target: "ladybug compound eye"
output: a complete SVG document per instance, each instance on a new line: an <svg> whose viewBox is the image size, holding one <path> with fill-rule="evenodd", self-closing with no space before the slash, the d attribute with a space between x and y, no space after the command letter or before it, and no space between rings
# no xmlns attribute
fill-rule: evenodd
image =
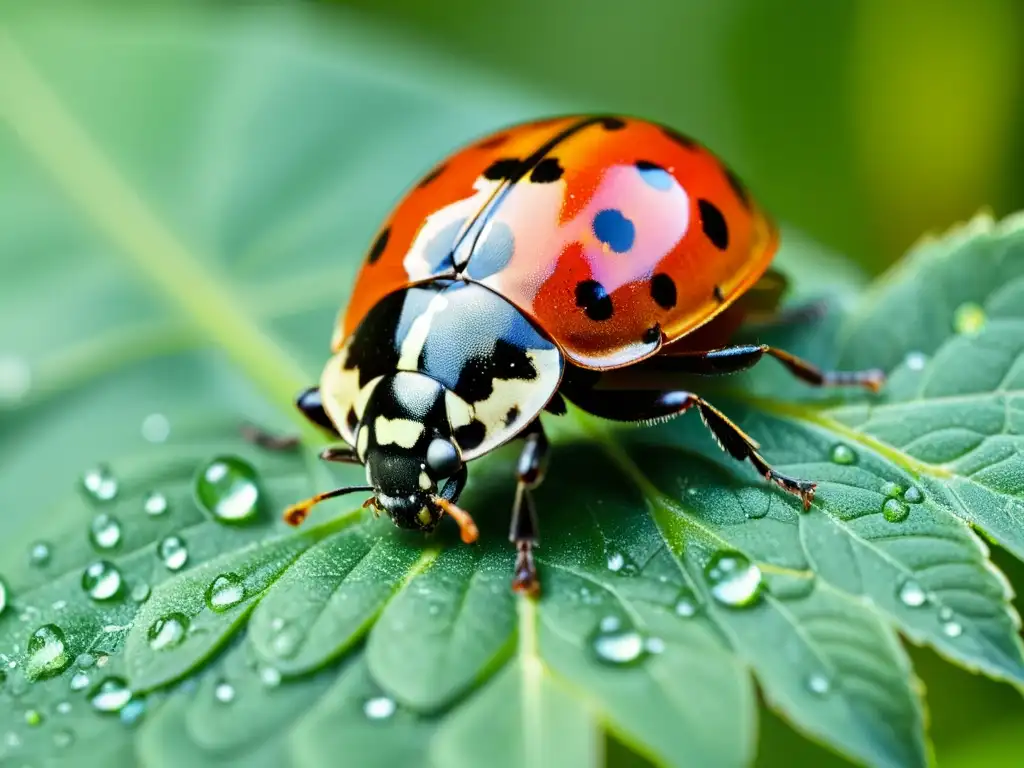
<svg viewBox="0 0 1024 768"><path fill-rule="evenodd" d="M428 445L426 459L428 469L433 477L437 478L448 477L454 474L462 465L461 457L457 448L448 440L437 438Z"/></svg>

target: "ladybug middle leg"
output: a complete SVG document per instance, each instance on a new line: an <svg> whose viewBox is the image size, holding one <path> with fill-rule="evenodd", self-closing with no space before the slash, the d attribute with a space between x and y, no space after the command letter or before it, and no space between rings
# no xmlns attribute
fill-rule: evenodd
<svg viewBox="0 0 1024 768"><path fill-rule="evenodd" d="M310 387L299 394L295 401L295 405L304 416L311 422L336 437L341 437L323 407L319 387ZM281 436L272 434L254 425L246 424L242 426L242 434L245 439L264 449L276 451L290 451L297 448L300 441L297 436Z"/></svg>
<svg viewBox="0 0 1024 768"><path fill-rule="evenodd" d="M539 583L532 551L537 542L537 528L536 513L532 492L543 480L546 469L549 450L549 444L539 419L532 422L523 433L524 444L516 465L517 485L509 537L516 547L517 552L512 585L515 592L532 596L539 594Z"/></svg>

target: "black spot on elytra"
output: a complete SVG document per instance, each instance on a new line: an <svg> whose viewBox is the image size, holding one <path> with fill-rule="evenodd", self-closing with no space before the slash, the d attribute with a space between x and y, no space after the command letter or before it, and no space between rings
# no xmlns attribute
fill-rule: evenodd
<svg viewBox="0 0 1024 768"><path fill-rule="evenodd" d="M718 207L706 200L700 199L698 203L702 229L708 238L718 249L723 250L728 249L729 239L728 227L723 215Z"/></svg>
<svg viewBox="0 0 1024 768"><path fill-rule="evenodd" d="M378 236L370 250L367 259L367 264L373 264L377 262L382 255L387 245L390 233L390 228L385 228Z"/></svg>
<svg viewBox="0 0 1024 768"><path fill-rule="evenodd" d="M465 363L453 391L471 405L488 399L493 392L493 381L498 380L534 380L537 376L537 372L525 349L498 338L489 354L470 357Z"/></svg>
<svg viewBox="0 0 1024 768"><path fill-rule="evenodd" d="M508 141L509 136L506 134L498 134L482 141L477 144L477 147L481 149L494 149Z"/></svg>
<svg viewBox="0 0 1024 768"><path fill-rule="evenodd" d="M749 192L744 184L732 170L723 166L723 171L730 186L743 205L748 208L750 207L750 199Z"/></svg>
<svg viewBox="0 0 1024 768"><path fill-rule="evenodd" d="M652 277L650 289L652 298L661 307L665 309L671 309L677 304L677 289L673 280L668 274L662 273L658 273Z"/></svg>
<svg viewBox="0 0 1024 768"><path fill-rule="evenodd" d="M482 174L486 179L494 181L506 180L515 180L520 179L524 171L522 161L515 158L503 158L493 162Z"/></svg>
<svg viewBox="0 0 1024 768"><path fill-rule="evenodd" d="M437 178L447 169L447 163L442 163L437 166L425 176L421 180L418 185L419 188L423 188L427 186Z"/></svg>
<svg viewBox="0 0 1024 768"><path fill-rule="evenodd" d="M719 302L725 302L725 296L720 286L716 284L713 289L713 295L715 299Z"/></svg>
<svg viewBox="0 0 1024 768"><path fill-rule="evenodd" d="M530 175L530 181L536 183L550 183L559 180L563 174L563 169L556 158L549 157L544 159L534 167Z"/></svg>
<svg viewBox="0 0 1024 768"><path fill-rule="evenodd" d="M625 128L626 122L620 118L612 117L604 117L600 122L603 128L610 131L619 130Z"/></svg>
<svg viewBox="0 0 1024 768"><path fill-rule="evenodd" d="M469 423L454 430L454 437L459 446L464 452L473 450L481 444L486 436L486 427L481 421L474 419Z"/></svg>
<svg viewBox="0 0 1024 768"><path fill-rule="evenodd" d="M593 321L605 321L611 318L613 313L613 306L611 298L602 284L593 280L586 280L578 283L575 290L576 305L583 309L587 316Z"/></svg>
<svg viewBox="0 0 1024 768"><path fill-rule="evenodd" d="M635 227L632 221L627 218L619 209L605 209L600 211L595 215L592 226L594 233L598 240L617 253L624 253L632 248L635 238Z"/></svg>
<svg viewBox="0 0 1024 768"><path fill-rule="evenodd" d="M520 410L517 406L511 406L504 417L504 425L509 428L519 418Z"/></svg>
<svg viewBox="0 0 1024 768"><path fill-rule="evenodd" d="M665 191L672 188L674 180L667 170L655 163L644 160L638 160L635 165L640 173L642 179L650 186L661 191Z"/></svg>
<svg viewBox="0 0 1024 768"><path fill-rule="evenodd" d="M647 344L653 344L659 341L662 335L660 324L656 323L655 325L645 330L645 331L642 337L642 341Z"/></svg>
<svg viewBox="0 0 1024 768"><path fill-rule="evenodd" d="M681 146L687 149L696 149L700 146L694 139L674 129L665 127L661 129L667 137Z"/></svg>
<svg viewBox="0 0 1024 768"><path fill-rule="evenodd" d="M346 416L346 424L350 432L354 432L358 424L358 417L353 407L350 407Z"/></svg>

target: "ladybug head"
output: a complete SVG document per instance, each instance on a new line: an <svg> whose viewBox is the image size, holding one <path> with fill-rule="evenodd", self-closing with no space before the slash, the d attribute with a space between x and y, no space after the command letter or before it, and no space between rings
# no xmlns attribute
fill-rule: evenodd
<svg viewBox="0 0 1024 768"><path fill-rule="evenodd" d="M380 380L366 403L357 438L359 453L366 466L367 478L375 494L374 505L387 513L394 523L402 528L432 531L444 513L438 496L438 483L461 469L462 461L458 446L451 440L451 430L445 406L444 388L434 380L420 374L401 372Z"/></svg>

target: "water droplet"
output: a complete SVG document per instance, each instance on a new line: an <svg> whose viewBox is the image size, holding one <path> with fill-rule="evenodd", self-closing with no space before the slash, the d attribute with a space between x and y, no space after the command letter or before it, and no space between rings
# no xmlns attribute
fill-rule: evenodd
<svg viewBox="0 0 1024 768"><path fill-rule="evenodd" d="M158 516L162 515L168 510L169 506L168 500L164 494L156 491L148 493L145 497L143 502L144 510L149 516Z"/></svg>
<svg viewBox="0 0 1024 768"><path fill-rule="evenodd" d="M197 499L203 507L219 521L234 523L250 520L256 513L259 500L256 469L240 458L223 456L212 460L198 476L195 489Z"/></svg>
<svg viewBox="0 0 1024 768"><path fill-rule="evenodd" d="M132 698L132 693L126 681L119 677L109 677L100 682L89 694L90 703L95 710L105 713L118 713Z"/></svg>
<svg viewBox="0 0 1024 768"><path fill-rule="evenodd" d="M904 362L908 369L915 371L920 371L924 369L927 364L928 360L927 356L923 352L917 351L912 351L907 353L904 359Z"/></svg>
<svg viewBox="0 0 1024 768"><path fill-rule="evenodd" d="M32 374L30 366L24 359L8 355L0 356L0 403L11 404L19 402L27 395L31 388Z"/></svg>
<svg viewBox="0 0 1024 768"><path fill-rule="evenodd" d="M184 540L175 535L164 538L158 545L158 555L168 569L172 571L177 571L184 567L188 560L189 555Z"/></svg>
<svg viewBox="0 0 1024 768"><path fill-rule="evenodd" d="M219 682L214 689L214 695L217 700L222 703L229 703L234 700L236 693L235 689L230 683L224 682Z"/></svg>
<svg viewBox="0 0 1024 768"><path fill-rule="evenodd" d="M155 650L162 650L179 645L185 638L189 625L189 619L182 613L172 613L156 620L150 627L148 633L148 639L150 647Z"/></svg>
<svg viewBox="0 0 1024 768"><path fill-rule="evenodd" d="M909 579L900 586L898 593L898 597L903 604L909 607L919 607L923 605L927 602L927 595L919 583L913 579Z"/></svg>
<svg viewBox="0 0 1024 768"><path fill-rule="evenodd" d="M222 612L236 605L242 601L245 595L245 590L241 578L234 573L218 575L206 590L206 602L211 609L217 612Z"/></svg>
<svg viewBox="0 0 1024 768"><path fill-rule="evenodd" d="M145 701L140 698L132 698L120 711L119 716L122 723L127 726L132 726L139 722L144 714L146 709Z"/></svg>
<svg viewBox="0 0 1024 768"><path fill-rule="evenodd" d="M36 542L30 547L29 556L31 565L39 567L46 565L49 561L51 557L51 549L49 544L45 542Z"/></svg>
<svg viewBox="0 0 1024 768"><path fill-rule="evenodd" d="M390 718L396 712L397 706L395 701L385 696L378 696L365 701L363 707L364 714L369 718L375 720L381 720Z"/></svg>
<svg viewBox="0 0 1024 768"><path fill-rule="evenodd" d="M266 687L277 687L281 682L282 676L279 670L274 667L265 666L260 669L259 675L262 682Z"/></svg>
<svg viewBox="0 0 1024 768"><path fill-rule="evenodd" d="M271 625L275 633L270 644L275 655L280 658L289 658L295 655L299 648L302 640L302 635L299 629L292 625L286 623L282 620L277 620Z"/></svg>
<svg viewBox="0 0 1024 768"><path fill-rule="evenodd" d="M36 727L42 724L44 717L37 709L29 709L24 712L23 718L25 723L30 727Z"/></svg>
<svg viewBox="0 0 1024 768"><path fill-rule="evenodd" d="M89 534L90 540L95 548L102 550L109 550L120 544L122 533L120 522L115 517L101 512L91 521Z"/></svg>
<svg viewBox="0 0 1024 768"><path fill-rule="evenodd" d="M948 637L953 638L959 637L963 632L963 628L960 623L951 620L943 623L942 628L943 633Z"/></svg>
<svg viewBox="0 0 1024 768"><path fill-rule="evenodd" d="M63 715L69 714L72 710L72 704L68 701L61 701L56 705L55 710L58 714Z"/></svg>
<svg viewBox="0 0 1024 768"><path fill-rule="evenodd" d="M0 615L3 614L7 606L7 588L5 582L0 578Z"/></svg>
<svg viewBox="0 0 1024 768"><path fill-rule="evenodd" d="M613 552L608 555L607 562L607 566L610 571L617 572L621 570L625 564L625 558L623 554L619 552Z"/></svg>
<svg viewBox="0 0 1024 768"><path fill-rule="evenodd" d="M716 553L706 567L705 574L711 589L711 594L718 602L731 607L745 607L753 604L760 599L762 588L762 575L760 569L741 553L724 551Z"/></svg>
<svg viewBox="0 0 1024 768"><path fill-rule="evenodd" d="M5 735L4 742L6 746L15 749L21 746L21 738L15 731L8 731Z"/></svg>
<svg viewBox="0 0 1024 768"><path fill-rule="evenodd" d="M881 493L888 498L897 498L902 494L903 490L899 484L891 481L887 481L882 484Z"/></svg>
<svg viewBox="0 0 1024 768"><path fill-rule="evenodd" d="M120 592L122 584L122 577L120 572L114 564L104 560L100 560L89 565L82 574L82 587L92 599L99 601L111 600Z"/></svg>
<svg viewBox="0 0 1024 768"><path fill-rule="evenodd" d="M148 583L140 582L133 587L130 594L132 600L137 603L142 603L149 599L151 593L151 589Z"/></svg>
<svg viewBox="0 0 1024 768"><path fill-rule="evenodd" d="M56 747L62 749L66 748L72 745L74 741L74 736L73 732L67 729L61 729L54 732L53 737L53 742Z"/></svg>
<svg viewBox="0 0 1024 768"><path fill-rule="evenodd" d="M911 486L903 493L903 498L907 503L914 504L920 503L924 498L924 496L920 489L915 486Z"/></svg>
<svg viewBox="0 0 1024 768"><path fill-rule="evenodd" d="M653 654L659 654L663 652L665 648L665 643L661 638L655 637L648 637L644 645L646 652Z"/></svg>
<svg viewBox="0 0 1024 768"><path fill-rule="evenodd" d="M831 690L831 684L829 680L825 675L818 673L814 673L809 676L807 682L807 686L810 691L817 695L825 695Z"/></svg>
<svg viewBox="0 0 1024 768"><path fill-rule="evenodd" d="M855 463L857 458L855 451L848 446L843 444L836 444L831 451L831 459L834 463L842 465L851 465Z"/></svg>
<svg viewBox="0 0 1024 768"><path fill-rule="evenodd" d="M116 497L119 487L118 481L109 466L105 464L100 464L85 472L82 479L83 486L88 495L95 500L103 502L110 501Z"/></svg>
<svg viewBox="0 0 1024 768"><path fill-rule="evenodd" d="M687 618L692 617L698 613L700 606L699 602L691 592L685 590L678 598L674 608L676 615L682 617Z"/></svg>
<svg viewBox="0 0 1024 768"><path fill-rule="evenodd" d="M987 318L984 309L979 305L972 302L966 302L957 307L954 313L953 320L953 328L958 333L966 335L972 335L976 334L982 330L986 323Z"/></svg>
<svg viewBox="0 0 1024 768"><path fill-rule="evenodd" d="M948 621L952 619L954 615L953 610L947 606L943 606L939 612L939 616L940 620L944 621Z"/></svg>
<svg viewBox="0 0 1024 768"><path fill-rule="evenodd" d="M95 665L96 661L95 657L90 653L86 652L78 655L75 660L76 666L81 669L88 669Z"/></svg>
<svg viewBox="0 0 1024 768"><path fill-rule="evenodd" d="M30 638L27 645L26 674L30 679L45 679L58 675L70 665L71 659L66 647L66 641L62 630L54 624L47 624L36 630Z"/></svg>
<svg viewBox="0 0 1024 768"><path fill-rule="evenodd" d="M590 644L598 660L604 663L614 665L626 665L638 662L645 654L645 637L641 634L629 623L615 616L606 616L600 622L597 629L590 638Z"/></svg>
<svg viewBox="0 0 1024 768"><path fill-rule="evenodd" d="M82 690L88 686L90 682L89 676L84 672L77 672L72 677L69 684L71 690L76 691Z"/></svg>
<svg viewBox="0 0 1024 768"><path fill-rule="evenodd" d="M882 509L882 514L887 521L895 523L905 520L909 515L909 506L904 502L896 498L889 498L884 503Z"/></svg>
<svg viewBox="0 0 1024 768"><path fill-rule="evenodd" d="M166 416L160 413L152 413L145 417L141 426L141 433L144 439L151 443L163 443L169 438L171 427L170 423Z"/></svg>
<svg viewBox="0 0 1024 768"><path fill-rule="evenodd" d="M67 606L67 602L62 599L54 602L51 606L53 610L58 612L63 611Z"/></svg>

